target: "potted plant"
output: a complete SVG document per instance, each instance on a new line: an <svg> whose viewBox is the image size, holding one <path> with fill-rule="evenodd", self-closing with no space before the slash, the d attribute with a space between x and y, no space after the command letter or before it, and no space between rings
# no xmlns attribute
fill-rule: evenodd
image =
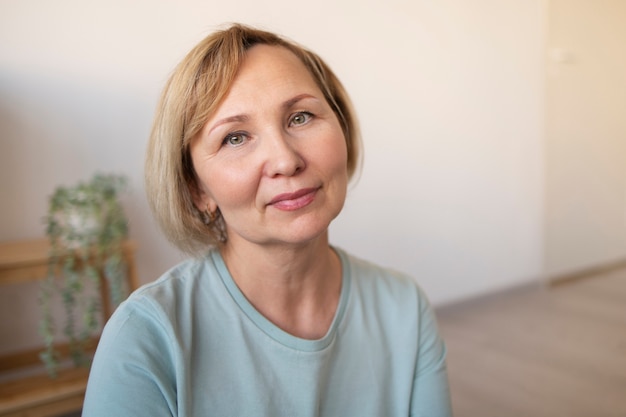
<svg viewBox="0 0 626 417"><path fill-rule="evenodd" d="M116 306L128 295L125 287L127 268L124 259L122 246L128 235L127 220L118 196L127 183L123 176L97 174L89 181L80 183L73 187L58 187L50 198L46 222L51 251L48 277L42 284L40 295L42 313L40 332L44 340L45 349L40 356L50 375L55 377L59 364L60 356L55 347L56 334L52 308L54 298L59 295L64 308L65 320L63 331L68 343L69 352L75 366L87 366L91 362L85 350L98 326L98 317L101 310L101 279L105 280L110 291L108 295L111 306Z"/></svg>

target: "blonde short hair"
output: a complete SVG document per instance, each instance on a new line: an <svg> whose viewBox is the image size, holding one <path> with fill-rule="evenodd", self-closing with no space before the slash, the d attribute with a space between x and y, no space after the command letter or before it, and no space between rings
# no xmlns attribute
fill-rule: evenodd
<svg viewBox="0 0 626 417"><path fill-rule="evenodd" d="M225 224L221 215L207 223L205 215L195 207L193 196L198 188L197 179L190 156L190 144L219 106L226 95L246 55L246 51L256 44L280 46L286 48L299 58L310 73L337 117L343 131L347 146L347 173L352 178L360 163L360 140L357 122L350 100L343 86L329 67L319 56L297 44L273 33L252 28L237 23L210 35L193 48L175 69L167 82L158 105L147 150L145 173L146 190L150 206L158 222L168 239L180 249L189 254L200 254L209 247L222 244L227 240Z"/></svg>

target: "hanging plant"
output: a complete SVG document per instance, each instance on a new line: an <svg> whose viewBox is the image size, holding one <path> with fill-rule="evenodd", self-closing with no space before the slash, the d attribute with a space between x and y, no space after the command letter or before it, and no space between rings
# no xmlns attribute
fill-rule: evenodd
<svg viewBox="0 0 626 417"><path fill-rule="evenodd" d="M105 279L110 290L108 296L112 306L117 306L127 295L125 286L127 269L123 254L123 243L128 235L127 220L117 195L125 188L126 179L122 176L96 174L91 180L69 188L59 186L50 198L46 220L48 237L51 245L48 277L42 284L40 295L40 304L42 311L40 330L46 348L40 356L50 375L55 377L59 364L60 356L55 347L55 323L51 309L54 296L59 295L64 307L65 320L63 332L68 342L70 355L75 366L88 366L90 359L86 352L87 345L98 328L98 316L102 309L100 292L101 278ZM82 312L82 317L77 317L77 311Z"/></svg>

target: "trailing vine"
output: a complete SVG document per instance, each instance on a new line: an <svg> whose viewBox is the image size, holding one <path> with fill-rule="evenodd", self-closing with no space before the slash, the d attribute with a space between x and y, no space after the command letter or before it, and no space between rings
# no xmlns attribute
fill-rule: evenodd
<svg viewBox="0 0 626 417"><path fill-rule="evenodd" d="M99 325L98 317L101 311L100 282L105 279L110 290L108 295L112 306L117 306L127 295L125 284L127 268L123 257L123 243L128 235L127 219L117 195L126 187L126 179L122 176L96 174L89 182L82 182L73 187L58 187L49 199L49 206L46 218L47 228L46 232L51 244L48 276L42 284L39 298L42 311L40 330L46 349L39 355L50 376L56 376L61 357L55 346L56 325L52 311L52 301L56 295L60 297L64 308L65 322L62 330L68 343L70 356L75 366L89 366L90 360L85 349ZM82 316L77 318L77 310L82 311Z"/></svg>

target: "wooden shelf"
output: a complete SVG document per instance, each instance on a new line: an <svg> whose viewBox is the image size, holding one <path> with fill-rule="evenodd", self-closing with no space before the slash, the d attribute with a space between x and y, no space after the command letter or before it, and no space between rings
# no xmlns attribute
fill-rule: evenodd
<svg viewBox="0 0 626 417"><path fill-rule="evenodd" d="M13 242L0 242L0 285L41 280L47 276L49 269L48 264L49 262L50 244L47 238ZM133 260L136 247L134 241L126 241L123 247L124 255L129 266L129 285L133 288L139 287Z"/></svg>
<svg viewBox="0 0 626 417"><path fill-rule="evenodd" d="M81 409L88 377L88 369L82 368L60 369L58 377L53 379L43 372L23 377L11 378L4 382L0 382L0 417L51 417ZM0 243L0 286L42 280L48 276L50 244L46 238L24 241ZM3 372L19 370L39 363L38 352L45 349L42 348L0 356L0 376ZM127 240L124 244L123 251L127 266L128 287L131 291L137 288L139 284L134 261L135 243ZM105 321L110 317L112 310L108 298L108 289L106 280L102 280L101 290L103 307L103 317ZM69 349L62 345L58 347L61 353ZM97 343L97 337L93 342L94 348Z"/></svg>
<svg viewBox="0 0 626 417"><path fill-rule="evenodd" d="M51 379L45 374L18 379L0 384L0 416L5 417L21 416L36 417L54 416L78 410L82 407L89 371L85 368L73 368L60 371L57 379Z"/></svg>
<svg viewBox="0 0 626 417"><path fill-rule="evenodd" d="M30 241L10 242L0 243L0 285L39 280L47 276L48 270L48 262L50 245L48 239L39 239Z"/></svg>

